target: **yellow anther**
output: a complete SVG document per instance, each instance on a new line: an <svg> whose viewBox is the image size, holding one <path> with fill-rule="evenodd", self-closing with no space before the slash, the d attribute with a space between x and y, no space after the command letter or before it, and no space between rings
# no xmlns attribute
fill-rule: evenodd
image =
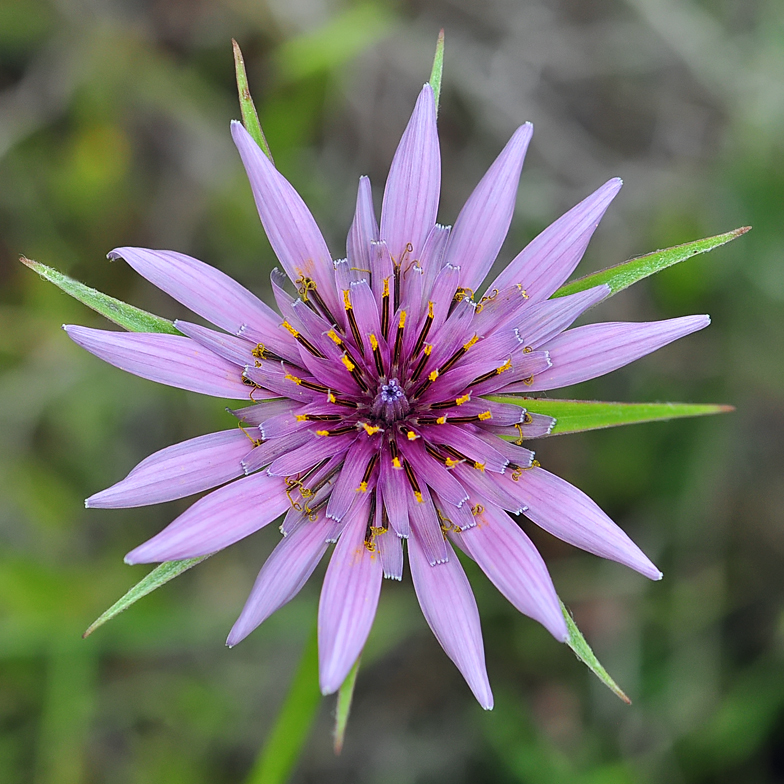
<svg viewBox="0 0 784 784"><path fill-rule="evenodd" d="M354 363L349 359L347 355L341 355L341 361L349 372L353 372L356 367Z"/></svg>
<svg viewBox="0 0 784 784"><path fill-rule="evenodd" d="M362 481L357 489L357 493L358 492L366 493L368 485L366 481Z"/></svg>
<svg viewBox="0 0 784 784"><path fill-rule="evenodd" d="M343 296L344 306L346 310L352 309L352 305L350 301L350 294L349 290L343 290Z"/></svg>
<svg viewBox="0 0 784 784"><path fill-rule="evenodd" d="M317 430L316 433L317 436L326 437L330 436L330 431L328 430Z"/></svg>
<svg viewBox="0 0 784 784"><path fill-rule="evenodd" d="M512 480L515 481L519 481L520 478L522 474L522 468L517 468L511 475Z"/></svg>
<svg viewBox="0 0 784 784"><path fill-rule="evenodd" d="M478 335L475 334L467 343L463 345L463 347L467 352L479 339Z"/></svg>
<svg viewBox="0 0 784 784"><path fill-rule="evenodd" d="M514 443L518 445L522 445L524 438L522 426L522 425L518 423L514 425L514 426L518 431L520 435L519 439L515 440Z"/></svg>
<svg viewBox="0 0 784 784"><path fill-rule="evenodd" d="M297 338L300 334L294 327L284 320L281 325L294 337Z"/></svg>
<svg viewBox="0 0 784 784"><path fill-rule="evenodd" d="M264 439L255 438L249 434L245 428L243 427L241 423L237 423L239 428L245 435L249 440L254 448L259 446L264 443Z"/></svg>
<svg viewBox="0 0 784 784"><path fill-rule="evenodd" d="M407 315L406 311L401 311L399 319L399 329L401 329L405 326L406 318L407 320Z"/></svg>
<svg viewBox="0 0 784 784"><path fill-rule="evenodd" d="M497 373L500 374L512 368L512 361L510 357L504 364L497 369Z"/></svg>
<svg viewBox="0 0 784 784"><path fill-rule="evenodd" d="M533 374L528 377L521 380L525 385L530 386L534 383L534 378Z"/></svg>
<svg viewBox="0 0 784 784"><path fill-rule="evenodd" d="M399 457L393 457L391 463L392 461L393 468L398 469L402 469L402 465Z"/></svg>
<svg viewBox="0 0 784 784"><path fill-rule="evenodd" d="M446 423L447 421L447 417L446 415L442 415L436 419L437 424L441 425Z"/></svg>
<svg viewBox="0 0 784 784"><path fill-rule="evenodd" d="M529 346L525 346L523 349L523 353L528 354L532 353L533 349L533 347Z"/></svg>
<svg viewBox="0 0 784 784"><path fill-rule="evenodd" d="M326 334L332 341L338 345L342 345L342 340L332 328Z"/></svg>
<svg viewBox="0 0 784 784"><path fill-rule="evenodd" d="M427 314L430 319L434 318L434 304L431 300L428 303L428 314Z"/></svg>
<svg viewBox="0 0 784 784"><path fill-rule="evenodd" d="M389 278L385 278L383 281L383 287L382 296L387 297L389 296Z"/></svg>
<svg viewBox="0 0 784 784"><path fill-rule="evenodd" d="M436 369L430 373L428 377L430 381L431 382L432 382L436 381L439 375L439 371Z"/></svg>
<svg viewBox="0 0 784 784"><path fill-rule="evenodd" d="M336 402L336 398L334 394L330 391L328 391L327 395L327 399L329 403L334 403Z"/></svg>
<svg viewBox="0 0 784 784"><path fill-rule="evenodd" d="M486 464L478 461L475 461L473 464L474 468L483 472L485 471Z"/></svg>
<svg viewBox="0 0 784 784"><path fill-rule="evenodd" d="M375 425L372 426L365 422L362 422L361 425L369 436L371 436L377 433L382 431L382 427Z"/></svg>
<svg viewBox="0 0 784 784"><path fill-rule="evenodd" d="M461 462L451 457L447 457L445 465L447 468L451 468L459 464Z"/></svg>
<svg viewBox="0 0 784 784"><path fill-rule="evenodd" d="M284 377L285 379L293 382L299 385L302 383L302 379L299 378L290 374L286 374Z"/></svg>
<svg viewBox="0 0 784 784"><path fill-rule="evenodd" d="M259 343L252 349L251 353L255 358L262 359L264 358L266 350L264 344Z"/></svg>
<svg viewBox="0 0 784 784"><path fill-rule="evenodd" d="M499 289L494 289L490 295L486 295L481 298L480 303L482 303L495 300L499 293Z"/></svg>
<svg viewBox="0 0 784 784"><path fill-rule="evenodd" d="M372 350L375 351L377 350L379 345L378 341L376 337L373 333L369 333L369 338Z"/></svg>
<svg viewBox="0 0 784 784"><path fill-rule="evenodd" d="M412 441L416 440L419 436L413 431L409 430L407 434L408 441Z"/></svg>
<svg viewBox="0 0 784 784"><path fill-rule="evenodd" d="M425 344L423 351L424 354L429 356L432 352L433 346L432 344Z"/></svg>
<svg viewBox="0 0 784 784"><path fill-rule="evenodd" d="M468 393L464 395L460 397L459 397L455 400L455 404L458 406L470 401L471 397L470 393Z"/></svg>
<svg viewBox="0 0 784 784"><path fill-rule="evenodd" d="M308 421L308 419L307 415L297 414L296 416L295 414L296 421L302 422L303 421Z"/></svg>
<svg viewBox="0 0 784 784"><path fill-rule="evenodd" d="M520 283L516 284L521 294L524 299L529 299L529 296L527 292L522 286Z"/></svg>
<svg viewBox="0 0 784 784"><path fill-rule="evenodd" d="M414 491L415 498L418 504L423 502L423 497L421 492L419 491Z"/></svg>
<svg viewBox="0 0 784 784"><path fill-rule="evenodd" d="M484 508L481 504L477 504L471 508L472 515L474 516L478 516L478 515L483 513L484 512Z"/></svg>
<svg viewBox="0 0 784 784"><path fill-rule="evenodd" d="M488 411L480 412L478 415L479 419L485 421L483 420L488 420L492 418L492 414L490 410L486 410Z"/></svg>

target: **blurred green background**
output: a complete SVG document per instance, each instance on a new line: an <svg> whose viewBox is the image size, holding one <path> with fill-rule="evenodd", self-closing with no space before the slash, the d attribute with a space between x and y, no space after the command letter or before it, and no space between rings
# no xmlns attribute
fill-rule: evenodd
<svg viewBox="0 0 784 784"><path fill-rule="evenodd" d="M52 265L104 291L171 318L183 314L179 306L104 254L120 244L181 250L216 265L266 297L273 260L227 127L238 116L230 38L243 46L252 89L277 163L310 204L337 257L343 255L358 175L370 174L379 204L389 160L431 63L438 28L447 28L446 67L439 119L444 173L440 220L448 223L516 126L527 119L536 125L504 261L536 232L613 175L627 182L591 244L581 270L594 270L642 253L750 224L755 230L730 245L660 274L596 309L592 319L645 319L709 312L711 328L568 395L603 399L732 403L737 413L718 418L641 426L540 441L538 459L591 494L634 538L666 574L657 584L534 532L559 590L599 657L635 702L626 707L534 622L520 616L473 570L497 708L484 714L433 638L418 611L410 583L385 584L342 755L331 752L333 698L325 699L291 779L295 782L602 784L784 782L784 528L784 16L779 0L421 0L359 3L331 0L0 0L0 782L45 784L261 782L254 764L277 715L315 619L319 579L235 650L222 644L277 533L273 527L210 559L82 641L81 632L147 570L123 565L122 554L166 525L188 502L126 511L84 510L82 498L120 479L139 459L167 444L233 424L221 403L124 375L76 348L58 328L65 321L100 326L99 318L18 264L20 253Z"/></svg>

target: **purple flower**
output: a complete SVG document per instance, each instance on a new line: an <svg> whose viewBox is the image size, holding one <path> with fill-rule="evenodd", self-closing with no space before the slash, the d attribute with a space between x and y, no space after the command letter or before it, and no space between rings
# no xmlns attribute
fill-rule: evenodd
<svg viewBox="0 0 784 784"><path fill-rule="evenodd" d="M536 237L487 288L485 297L473 298L501 248L513 215L517 186L532 126L520 126L472 194L451 229L436 223L440 184L440 162L433 91L425 84L392 163L377 224L367 177L360 180L355 217L347 238L347 258L334 261L308 208L238 122L231 132L246 169L264 228L297 296L282 273L273 271L272 284L280 315L234 281L206 264L178 253L124 247L111 252L221 331L178 320L179 335L105 332L76 326L65 327L72 340L111 364L148 379L213 396L253 402L233 412L243 427L206 435L163 449L144 460L122 481L86 500L89 507L131 507L167 501L214 488L159 534L127 554L131 564L192 558L219 551L281 517L283 538L264 565L227 642L233 646L298 593L332 542L336 543L326 572L319 608L320 683L324 693L336 692L360 653L374 618L383 577L402 579L405 541L415 590L429 626L484 708L492 708L477 607L454 545L470 556L517 609L540 622L561 642L568 634L555 589L542 558L511 515L521 514L563 540L658 580L662 574L625 534L581 491L538 466L524 441L550 432L555 420L486 396L556 389L607 373L710 323L705 315L648 323L605 323L567 329L579 315L610 293L606 285L550 300L576 267L602 215L622 184L613 178Z"/></svg>

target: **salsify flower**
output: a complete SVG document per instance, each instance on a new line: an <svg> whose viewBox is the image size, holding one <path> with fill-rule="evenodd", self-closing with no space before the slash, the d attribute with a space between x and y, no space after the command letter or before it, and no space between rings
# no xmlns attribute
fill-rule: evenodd
<svg viewBox="0 0 784 784"><path fill-rule="evenodd" d="M283 515L282 539L263 566L227 642L233 646L297 594L333 542L318 611L320 682L323 693L336 692L362 651L376 610L383 577L402 579L405 547L415 590L427 622L484 709L492 707L477 606L454 546L473 559L508 600L564 642L568 632L554 586L541 557L512 515L520 514L564 541L659 580L661 573L617 525L581 491L539 466L525 441L548 434L556 420L498 400L498 396L556 389L607 373L710 323L701 315L650 323L602 323L568 329L577 317L610 293L606 285L550 299L576 267L597 224L622 183L613 178L543 231L476 297L507 235L532 125L521 125L473 192L451 229L436 222L440 185L440 161L433 90L425 84L391 165L378 224L367 178L362 177L344 259L334 261L309 209L239 122L231 127L267 236L286 274L272 272L272 287L280 315L235 281L208 265L180 253L125 247L110 252L221 331L185 321L174 322L182 335L120 333L67 325L72 340L111 364L144 378L213 396L253 402L232 412L242 425L165 448L142 461L124 480L86 500L87 507L131 507L168 501L214 488L158 534L126 555L131 564L187 559L214 553L250 535Z"/></svg>

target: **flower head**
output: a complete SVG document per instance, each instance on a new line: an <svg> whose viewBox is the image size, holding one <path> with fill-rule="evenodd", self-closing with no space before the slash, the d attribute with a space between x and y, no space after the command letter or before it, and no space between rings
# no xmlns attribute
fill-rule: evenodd
<svg viewBox="0 0 784 784"><path fill-rule="evenodd" d="M542 623L560 641L568 634L557 596L542 558L511 515L521 514L564 541L658 579L661 572L584 493L540 467L524 442L549 433L555 420L498 400L498 395L556 389L609 372L709 323L705 315L651 323L604 323L568 329L575 319L610 293L606 285L550 300L576 267L597 224L622 183L613 178L536 237L479 296L475 295L496 259L511 222L519 177L533 127L520 126L474 191L451 229L436 223L440 184L440 162L433 91L425 84L393 160L377 224L368 178L362 178L344 259L334 261L306 204L238 122L231 127L266 233L286 274L273 271L272 284L279 314L220 271L180 253L125 247L111 252L221 331L178 320L179 335L118 333L66 326L70 338L106 361L145 378L212 396L252 401L233 413L242 425L162 449L139 464L124 480L86 500L89 507L129 507L161 502L214 488L156 536L127 554L128 563L160 562L208 555L238 541L283 515L282 539L261 570L247 602L227 641L234 646L300 590L332 542L335 546L326 572L319 608L320 680L325 694L337 690L362 650L375 613L383 577L402 579L405 543L415 589L428 624L485 709L492 707L476 603L454 547L470 556L517 609Z"/></svg>

